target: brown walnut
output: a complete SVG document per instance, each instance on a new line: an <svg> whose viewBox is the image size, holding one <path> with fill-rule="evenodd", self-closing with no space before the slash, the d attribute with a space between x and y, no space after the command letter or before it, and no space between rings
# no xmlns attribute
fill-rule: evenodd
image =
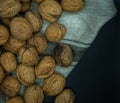
<svg viewBox="0 0 120 103"><path fill-rule="evenodd" d="M1 18L1 20L4 25L9 27L10 26L10 22L12 18Z"/></svg>
<svg viewBox="0 0 120 103"><path fill-rule="evenodd" d="M50 56L45 56L38 64L35 69L36 76L39 78L46 78L53 74L55 69L55 63L54 59Z"/></svg>
<svg viewBox="0 0 120 103"><path fill-rule="evenodd" d="M6 41L7 43L7 41L9 38L9 32L7 28L5 26L1 25L0 26L0 45L3 45Z"/></svg>
<svg viewBox="0 0 120 103"><path fill-rule="evenodd" d="M47 95L54 96L59 95L57 94L61 93L65 86L66 82L66 81L63 75L62 75L58 73L54 73L54 74L50 76L50 77L45 79L43 83L43 90Z"/></svg>
<svg viewBox="0 0 120 103"><path fill-rule="evenodd" d="M57 42L61 40L61 38L62 40L66 32L66 29L64 25L62 24L60 24L55 22L51 24L47 27L46 32L45 34L47 39L51 42Z"/></svg>
<svg viewBox="0 0 120 103"><path fill-rule="evenodd" d="M31 2L23 2L22 5L20 12L27 12L25 11L29 10L30 6L31 6Z"/></svg>
<svg viewBox="0 0 120 103"><path fill-rule="evenodd" d="M5 52L1 55L0 60L0 62L3 68L6 72L10 73L16 70L17 62L16 56L12 53L10 52Z"/></svg>
<svg viewBox="0 0 120 103"><path fill-rule="evenodd" d="M20 49L19 54L21 61L23 64L30 65L30 66L35 65L38 63L39 56L37 51L35 47L24 47Z"/></svg>
<svg viewBox="0 0 120 103"><path fill-rule="evenodd" d="M65 89L62 93L57 96L55 100L55 103L74 103L75 97L75 96L72 90L70 89Z"/></svg>
<svg viewBox="0 0 120 103"><path fill-rule="evenodd" d="M21 3L17 0L1 0L0 3L0 16L6 18L13 17L20 11L21 7Z"/></svg>
<svg viewBox="0 0 120 103"><path fill-rule="evenodd" d="M67 67L68 66L72 63L73 59L73 55L72 50L69 45L65 44L59 44L55 47L54 54L54 55L56 62L58 65Z"/></svg>
<svg viewBox="0 0 120 103"><path fill-rule="evenodd" d="M53 22L57 20L61 14L62 12L61 6L60 5L57 1L53 0L47 0L43 1L42 3L40 3L39 7L39 11L42 17L46 20L50 22Z"/></svg>
<svg viewBox="0 0 120 103"><path fill-rule="evenodd" d="M5 77L5 73L2 67L0 65L0 85Z"/></svg>
<svg viewBox="0 0 120 103"><path fill-rule="evenodd" d="M29 86L33 84L35 80L35 72L33 67L31 66L26 65L22 64L19 64L17 67L16 73L17 75L18 80L23 84L26 86Z"/></svg>
<svg viewBox="0 0 120 103"><path fill-rule="evenodd" d="M31 86L26 89L24 95L25 103L43 103L44 97L43 91L39 85L35 84Z"/></svg>
<svg viewBox="0 0 120 103"><path fill-rule="evenodd" d="M27 42L28 45L31 46L35 46L39 54L41 54L45 52L47 48L47 46L48 44L46 39L45 36L39 33L37 33L33 35L32 38L30 38Z"/></svg>
<svg viewBox="0 0 120 103"><path fill-rule="evenodd" d="M18 53L21 48L25 45L25 41L21 41L17 39L12 36L10 36L10 37L6 43L4 45L5 49L13 53Z"/></svg>
<svg viewBox="0 0 120 103"><path fill-rule="evenodd" d="M62 9L70 12L74 12L79 10L83 8L84 7L84 3L83 0L62 0L61 3L61 7L64 8Z"/></svg>
<svg viewBox="0 0 120 103"><path fill-rule="evenodd" d="M10 23L10 29L11 33L13 36L14 37L19 40L24 41L30 38L32 35L33 30L32 27L26 19L22 17L15 17L15 19L14 17Z"/></svg>
<svg viewBox="0 0 120 103"><path fill-rule="evenodd" d="M33 28L33 32L37 32L41 29L42 25L42 23L41 19L38 14L34 11L28 11L27 13L26 11L25 17L32 26Z"/></svg>
<svg viewBox="0 0 120 103"><path fill-rule="evenodd" d="M20 83L19 82L15 77L11 76L7 76L3 81L0 87L0 88L3 93L9 97L13 97L17 95L19 93L20 89Z"/></svg>
<svg viewBox="0 0 120 103"><path fill-rule="evenodd" d="M18 96L11 98L6 101L6 103L24 103L24 101L22 97L21 96Z"/></svg>

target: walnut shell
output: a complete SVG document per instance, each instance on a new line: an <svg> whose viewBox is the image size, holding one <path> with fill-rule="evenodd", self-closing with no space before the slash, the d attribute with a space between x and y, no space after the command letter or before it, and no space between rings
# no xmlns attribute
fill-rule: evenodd
<svg viewBox="0 0 120 103"><path fill-rule="evenodd" d="M35 84L31 86L26 89L24 95L25 103L43 103L44 97L43 91L39 85Z"/></svg>
<svg viewBox="0 0 120 103"><path fill-rule="evenodd" d="M37 32L41 29L42 25L42 22L39 16L40 15L36 15L38 14L34 11L33 12L29 11L27 13L26 11L25 17L32 26L33 28L33 32Z"/></svg>
<svg viewBox="0 0 120 103"><path fill-rule="evenodd" d="M44 1L45 0L31 0L36 3L40 3Z"/></svg>
<svg viewBox="0 0 120 103"><path fill-rule="evenodd" d="M19 54L20 58L22 63L28 65L32 66L37 64L38 62L39 56L37 51L35 47L24 47L20 49Z"/></svg>
<svg viewBox="0 0 120 103"><path fill-rule="evenodd" d="M1 20L4 25L9 27L10 25L11 18L1 18Z"/></svg>
<svg viewBox="0 0 120 103"><path fill-rule="evenodd" d="M50 76L50 77L45 79L43 83L43 90L47 95L54 96L59 95L57 94L61 93L65 86L66 82L66 81L63 75L62 75L58 73L54 73L54 74Z"/></svg>
<svg viewBox="0 0 120 103"><path fill-rule="evenodd" d="M13 97L17 95L19 93L20 89L20 83L19 82L15 77L11 76L7 76L3 81L0 87L0 88L3 93L9 97Z"/></svg>
<svg viewBox="0 0 120 103"><path fill-rule="evenodd" d="M13 17L20 11L21 7L21 3L17 0L1 0L0 3L0 16L6 18Z"/></svg>
<svg viewBox="0 0 120 103"><path fill-rule="evenodd" d="M4 72L2 67L0 65L0 85L5 77L5 72Z"/></svg>
<svg viewBox="0 0 120 103"><path fill-rule="evenodd" d="M17 75L18 80L23 84L26 86L29 86L33 84L35 80L35 74L34 67L22 64L19 64L17 67L16 73Z"/></svg>
<svg viewBox="0 0 120 103"><path fill-rule="evenodd" d="M68 66L72 63L73 59L73 55L72 50L69 45L65 44L59 44L55 47L54 51L54 55L56 62L58 65L67 67Z"/></svg>
<svg viewBox="0 0 120 103"><path fill-rule="evenodd" d="M60 24L55 22L51 24L47 27L46 32L45 34L47 39L51 42L57 42L61 40L61 38L62 40L66 32L66 29L64 25L62 24Z"/></svg>
<svg viewBox="0 0 120 103"><path fill-rule="evenodd" d="M39 33L35 33L37 34L34 34L32 38L27 41L27 44L30 46L35 46L39 54L41 54L45 52L47 48L48 44L46 39L45 36Z"/></svg>
<svg viewBox="0 0 120 103"><path fill-rule="evenodd" d="M53 22L57 20L61 14L62 12L61 6L60 5L57 1L53 0L47 0L43 1L42 3L40 3L39 7L39 11L42 17L46 20L50 22Z"/></svg>
<svg viewBox="0 0 120 103"><path fill-rule="evenodd" d="M55 63L54 59L50 56L45 56L38 64L35 69L36 76L39 78L46 78L53 74L55 69Z"/></svg>
<svg viewBox="0 0 120 103"><path fill-rule="evenodd" d="M10 29L11 33L13 36L14 37L19 40L24 41L30 38L32 35L33 30L32 27L26 19L22 17L15 17L15 19L14 17L10 23Z"/></svg>
<svg viewBox="0 0 120 103"><path fill-rule="evenodd" d="M12 36L11 35L9 39L4 45L5 49L13 53L16 53L17 54L21 48L25 45L25 41L21 41L17 39Z"/></svg>
<svg viewBox="0 0 120 103"><path fill-rule="evenodd" d="M61 7L64 8L62 9L70 12L74 12L80 10L84 7L84 3L83 0L62 0L61 3Z"/></svg>
<svg viewBox="0 0 120 103"><path fill-rule="evenodd" d="M27 12L25 11L29 10L30 6L31 6L31 2L23 2L22 5L20 12Z"/></svg>
<svg viewBox="0 0 120 103"><path fill-rule="evenodd" d="M5 26L1 25L0 26L0 45L3 45L6 41L7 43L7 41L9 38L9 32L7 28Z"/></svg>
<svg viewBox="0 0 120 103"><path fill-rule="evenodd" d="M16 70L17 62L16 56L12 53L10 52L5 52L1 55L0 60L0 62L2 66L5 71L10 73Z"/></svg>
<svg viewBox="0 0 120 103"><path fill-rule="evenodd" d="M75 96L72 90L70 89L65 89L64 91L55 98L55 103L74 103L75 97Z"/></svg>
<svg viewBox="0 0 120 103"><path fill-rule="evenodd" d="M11 98L6 101L6 103L24 103L24 101L22 97L21 96L18 96Z"/></svg>

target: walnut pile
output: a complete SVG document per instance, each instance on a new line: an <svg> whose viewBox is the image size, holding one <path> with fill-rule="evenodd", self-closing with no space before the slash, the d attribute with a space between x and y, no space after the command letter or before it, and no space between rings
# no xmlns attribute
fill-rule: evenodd
<svg viewBox="0 0 120 103"><path fill-rule="evenodd" d="M74 92L70 89L66 89L65 84L66 86L66 79L63 74L57 72L56 67L69 67L72 63L74 58L73 51L70 45L62 43L62 40L65 39L67 29L66 25L59 22L59 19L64 11L69 12L76 12L82 9L85 5L83 0L0 0L0 90L6 97L6 103L43 103L46 95L51 96L56 96L54 103L74 103L75 97ZM46 22L49 22L44 29L44 27ZM37 5L37 8L31 7L35 5L33 4ZM43 81L42 84L38 82ZM50 48L52 44L53 48ZM47 52L50 51L50 54Z"/></svg>

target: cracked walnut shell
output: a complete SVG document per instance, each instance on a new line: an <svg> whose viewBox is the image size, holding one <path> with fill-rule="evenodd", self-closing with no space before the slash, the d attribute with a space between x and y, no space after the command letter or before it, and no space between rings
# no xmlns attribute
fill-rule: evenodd
<svg viewBox="0 0 120 103"><path fill-rule="evenodd" d="M62 91L62 93L58 95L55 99L55 103L74 103L75 97L75 96L72 90L70 89L64 89L66 90Z"/></svg>
<svg viewBox="0 0 120 103"><path fill-rule="evenodd" d="M25 103L43 103L44 97L43 91L41 87L39 85L35 84L31 86L26 89L24 95Z"/></svg>
<svg viewBox="0 0 120 103"><path fill-rule="evenodd" d="M57 1L53 0L47 0L43 1L42 3L40 3L39 7L39 11L42 17L46 20L50 22L53 22L57 20L61 14L62 13L62 9L60 5Z"/></svg>
<svg viewBox="0 0 120 103"><path fill-rule="evenodd" d="M84 3L83 0L62 0L61 3L61 7L64 8L62 9L70 12L74 12L79 10L83 8L84 7Z"/></svg>
<svg viewBox="0 0 120 103"><path fill-rule="evenodd" d="M17 95L19 93L20 89L20 83L19 82L15 77L11 76L7 76L3 81L0 87L0 88L3 93L9 97L13 97Z"/></svg>
<svg viewBox="0 0 120 103"><path fill-rule="evenodd" d="M64 25L59 23L53 22L55 23L50 24L47 28L45 34L47 39L51 42L57 42L61 40L61 38L62 40L66 32L66 29Z"/></svg>
<svg viewBox="0 0 120 103"><path fill-rule="evenodd" d="M20 11L21 7L21 3L17 0L0 0L0 16L6 18L13 17Z"/></svg>
<svg viewBox="0 0 120 103"><path fill-rule="evenodd" d="M66 82L65 77L62 75L58 73L55 73L48 78L44 79L43 84L43 90L47 95L51 96L55 96L62 92L63 88L64 89Z"/></svg>
<svg viewBox="0 0 120 103"><path fill-rule="evenodd" d="M55 65L56 67L54 59L50 56L47 56L43 57L43 58L38 64L35 69L36 76L39 78L46 78L53 74L53 73L55 69Z"/></svg>
<svg viewBox="0 0 120 103"><path fill-rule="evenodd" d="M37 32L41 29L42 25L42 23L41 19L38 14L34 11L28 11L27 13L26 11L25 17L31 25L33 29L33 32Z"/></svg>
<svg viewBox="0 0 120 103"><path fill-rule="evenodd" d="M20 58L22 63L28 65L32 66L37 64L38 62L39 56L37 51L35 47L24 47L20 49L19 54Z"/></svg>
<svg viewBox="0 0 120 103"><path fill-rule="evenodd" d="M15 19L14 17L10 23L10 29L11 33L13 36L14 37L19 40L24 41L30 38L32 35L33 30L32 27L26 19L22 17L15 17Z"/></svg>
<svg viewBox="0 0 120 103"><path fill-rule="evenodd" d="M1 65L0 68L0 85L5 77L5 73Z"/></svg>
<svg viewBox="0 0 120 103"><path fill-rule="evenodd" d="M0 45L3 45L6 41L7 43L7 41L9 38L9 32L7 28L5 26L1 25L0 26Z"/></svg>
<svg viewBox="0 0 120 103"><path fill-rule="evenodd" d="M33 84L35 80L35 72L33 67L31 66L26 65L22 64L19 64L17 67L16 73L17 75L18 80L23 84L26 86L29 86Z"/></svg>
<svg viewBox="0 0 120 103"><path fill-rule="evenodd" d="M6 72L10 73L16 70L17 62L16 56L12 53L10 52L5 52L1 55L0 60L0 62L3 68Z"/></svg>
<svg viewBox="0 0 120 103"><path fill-rule="evenodd" d="M18 96L11 98L6 101L6 103L24 103L24 101L22 97L21 96Z"/></svg>

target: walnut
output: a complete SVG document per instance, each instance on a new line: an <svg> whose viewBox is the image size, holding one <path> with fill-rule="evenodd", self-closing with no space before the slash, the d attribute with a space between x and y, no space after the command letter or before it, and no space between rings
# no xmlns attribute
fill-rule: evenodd
<svg viewBox="0 0 120 103"><path fill-rule="evenodd" d="M10 52L5 52L1 55L0 60L0 62L3 68L6 72L10 73L16 70L17 62L16 56L12 53Z"/></svg>
<svg viewBox="0 0 120 103"><path fill-rule="evenodd" d="M31 2L23 2L22 5L20 12L27 12L25 11L29 10L30 6L31 6Z"/></svg>
<svg viewBox="0 0 120 103"><path fill-rule="evenodd" d="M43 91L39 85L35 84L31 86L26 89L24 95L25 103L43 103L44 97Z"/></svg>
<svg viewBox="0 0 120 103"><path fill-rule="evenodd" d="M40 3L44 1L45 0L31 0L36 3Z"/></svg>
<svg viewBox="0 0 120 103"><path fill-rule="evenodd" d="M9 27L10 25L11 18L1 18L1 20L4 25Z"/></svg>
<svg viewBox="0 0 120 103"><path fill-rule="evenodd" d="M5 72L4 72L2 67L0 65L0 85L5 77Z"/></svg>
<svg viewBox="0 0 120 103"><path fill-rule="evenodd" d="M19 54L21 61L23 64L30 65L30 66L35 65L38 63L39 56L37 51L35 47L24 47L20 49Z"/></svg>
<svg viewBox="0 0 120 103"><path fill-rule="evenodd" d="M15 77L11 76L7 76L3 81L0 87L0 88L3 93L9 97L13 97L17 95L19 93L20 89L20 83L19 82Z"/></svg>
<svg viewBox="0 0 120 103"><path fill-rule="evenodd" d="M51 96L55 96L62 92L63 88L64 89L66 82L66 81L63 75L62 75L58 73L54 73L54 74L50 76L50 77L45 79L43 83L43 89L46 94Z"/></svg>
<svg viewBox="0 0 120 103"><path fill-rule="evenodd" d="M4 45L5 49L13 53L16 53L17 54L21 48L25 45L25 41L22 41L18 40L12 36L11 35L9 39Z"/></svg>
<svg viewBox="0 0 120 103"><path fill-rule="evenodd" d="M35 80L35 74L34 67L22 64L19 64L17 67L16 73L17 75L18 80L23 84L26 86L29 86L33 84Z"/></svg>
<svg viewBox="0 0 120 103"><path fill-rule="evenodd" d="M84 7L84 3L83 0L62 0L61 3L61 7L64 8L62 9L70 12L74 12L79 10L83 8Z"/></svg>
<svg viewBox="0 0 120 103"><path fill-rule="evenodd" d="M34 11L28 11L27 13L26 11L25 17L32 26L33 28L33 32L37 32L41 29L42 25L42 23L41 19L38 14Z"/></svg>
<svg viewBox="0 0 120 103"><path fill-rule="evenodd" d="M57 96L55 100L55 103L74 103L75 97L75 96L72 90L70 89L65 89L62 93Z"/></svg>
<svg viewBox="0 0 120 103"><path fill-rule="evenodd" d="M45 56L38 64L35 69L36 76L39 78L46 78L53 74L53 73L55 69L55 63L54 59L50 56Z"/></svg>
<svg viewBox="0 0 120 103"><path fill-rule="evenodd" d="M61 40L61 38L62 40L66 32L66 29L64 25L62 24L60 24L55 22L51 24L47 27L46 32L45 34L47 39L51 42L57 42Z"/></svg>
<svg viewBox="0 0 120 103"><path fill-rule="evenodd" d="M21 7L21 3L17 0L1 0L0 3L0 16L3 17L7 18L12 17L13 17L20 11Z"/></svg>
<svg viewBox="0 0 120 103"><path fill-rule="evenodd" d="M68 66L72 63L73 59L73 55L72 50L69 45L65 44L59 44L55 47L54 54L54 55L56 62L58 65L67 67Z"/></svg>
<svg viewBox="0 0 120 103"><path fill-rule="evenodd" d="M44 2L40 3L39 7L39 11L42 17L46 20L50 22L53 22L57 20L61 14L62 12L61 6L60 5L57 1L53 0L45 0Z"/></svg>
<svg viewBox="0 0 120 103"><path fill-rule="evenodd" d="M27 44L30 46L35 46L39 54L41 54L45 52L47 48L47 46L48 44L46 39L45 36L39 33L35 33L37 34L34 34L32 38L27 41Z"/></svg>
<svg viewBox="0 0 120 103"><path fill-rule="evenodd" d="M14 17L10 23L10 29L11 33L13 36L14 37L19 40L24 41L30 38L32 35L33 30L32 27L26 19L22 17L15 17L15 19Z"/></svg>
<svg viewBox="0 0 120 103"><path fill-rule="evenodd" d="M22 97L21 96L18 96L11 98L6 101L6 103L24 103L24 101Z"/></svg>
<svg viewBox="0 0 120 103"><path fill-rule="evenodd" d="M1 25L0 26L0 45L3 45L6 41L7 43L7 41L9 38L9 32L7 28L5 26Z"/></svg>

